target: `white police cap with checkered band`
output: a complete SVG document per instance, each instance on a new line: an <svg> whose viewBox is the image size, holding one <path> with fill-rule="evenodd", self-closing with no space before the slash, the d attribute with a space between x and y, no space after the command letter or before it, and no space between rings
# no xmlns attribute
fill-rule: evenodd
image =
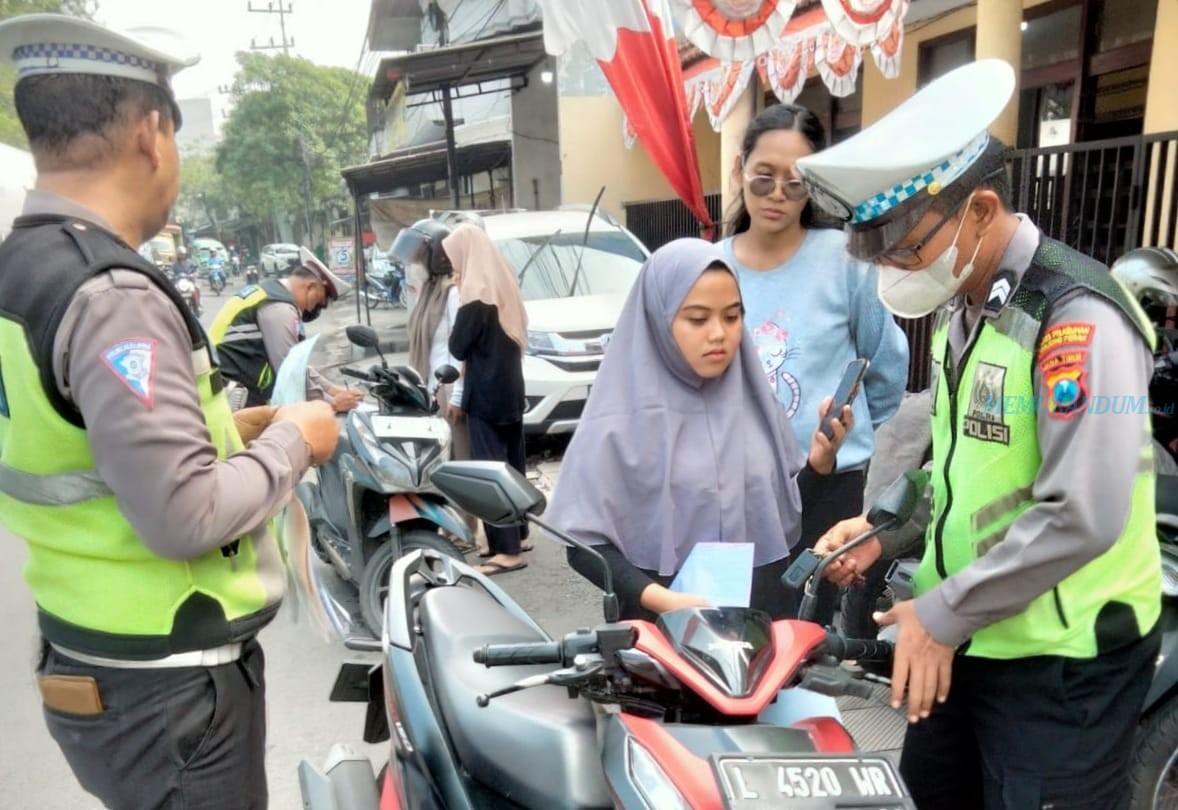
<svg viewBox="0 0 1178 810"><path fill-rule="evenodd" d="M11 18L0 23L0 62L17 66L18 79L36 75L57 74L81 74L106 75L143 81L169 88L169 78L179 70L197 63L200 56L188 50L179 34L164 28L148 27L116 31L85 19L61 14L29 14Z"/></svg>
<svg viewBox="0 0 1178 810"><path fill-rule="evenodd" d="M796 168L816 204L847 223L855 255L865 253L855 249L856 238L887 222L889 233L903 235L923 216L931 199L956 180L983 154L990 140L987 129L1004 109L1015 89L1015 73L1008 63L993 58L970 63L935 80L874 124L841 143L797 161Z"/></svg>

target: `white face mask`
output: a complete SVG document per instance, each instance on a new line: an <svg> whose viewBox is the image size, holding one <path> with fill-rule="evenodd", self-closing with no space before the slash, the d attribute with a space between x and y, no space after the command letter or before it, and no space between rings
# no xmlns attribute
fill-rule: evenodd
<svg viewBox="0 0 1178 810"><path fill-rule="evenodd" d="M953 276L958 256L957 241L965 218L963 214L954 237L953 243L936 259L920 270L907 270L885 266L880 266L877 287L879 297L886 308L897 316L904 318L918 318L926 315L953 298L974 270L974 263L982 242L979 238L974 254L963 267L959 275ZM972 197L972 193L963 210L968 210Z"/></svg>

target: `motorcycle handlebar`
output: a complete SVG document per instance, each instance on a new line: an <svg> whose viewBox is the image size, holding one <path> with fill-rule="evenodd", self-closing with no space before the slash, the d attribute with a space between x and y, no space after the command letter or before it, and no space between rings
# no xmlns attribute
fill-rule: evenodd
<svg viewBox="0 0 1178 810"><path fill-rule="evenodd" d="M473 652L474 663L483 663L486 667L537 664L562 664L562 643L558 641L515 644L487 644Z"/></svg>
<svg viewBox="0 0 1178 810"><path fill-rule="evenodd" d="M344 376L347 376L367 381L371 380L369 374L344 367L340 369L340 373Z"/></svg>
<svg viewBox="0 0 1178 810"><path fill-rule="evenodd" d="M889 641L870 639L851 639L829 632L826 636L825 648L828 653L839 660L865 660L880 661L888 659L893 655L894 645Z"/></svg>

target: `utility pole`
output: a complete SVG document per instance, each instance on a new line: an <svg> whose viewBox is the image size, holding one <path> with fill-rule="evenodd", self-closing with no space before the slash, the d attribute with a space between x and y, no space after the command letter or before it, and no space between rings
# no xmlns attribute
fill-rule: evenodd
<svg viewBox="0 0 1178 810"><path fill-rule="evenodd" d="M451 100L450 85L443 83L440 88L445 133L448 177L453 208L457 210L461 208L456 141L454 133L454 119ZM428 11L431 23L438 32L438 43L441 48L449 44L447 16L435 0L431 0Z"/></svg>
<svg viewBox="0 0 1178 810"><path fill-rule="evenodd" d="M286 34L285 21L286 16L293 13L293 3L288 3L284 0L279 0L278 7L274 8L273 2L268 2L265 8L254 8L252 1L248 3L247 10L252 13L275 14L279 16L281 35L281 43L276 45L271 37L268 45L257 45L251 37L251 50L264 50L281 49L285 55L289 56L289 48L294 47L295 43L293 37L288 41Z"/></svg>
<svg viewBox="0 0 1178 810"><path fill-rule="evenodd" d="M258 45L251 37L251 50L282 50L285 56L290 56L290 49L296 45L293 37L287 38L285 23L286 16L293 13L293 3L286 0L278 0L276 9L274 2L268 2L265 8L259 7L255 8L251 0L246 7L250 13L277 14L280 22L281 42L276 45L271 37L268 44ZM311 201L311 178L306 146L306 140L301 121L296 117L294 122L297 133L295 143L297 158L301 163L303 174L302 212L305 237L309 242L313 242L310 207Z"/></svg>

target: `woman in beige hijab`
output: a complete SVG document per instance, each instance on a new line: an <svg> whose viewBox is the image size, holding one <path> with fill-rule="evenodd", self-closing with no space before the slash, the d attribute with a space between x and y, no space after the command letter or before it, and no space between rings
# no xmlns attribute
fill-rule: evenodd
<svg viewBox="0 0 1178 810"><path fill-rule="evenodd" d="M516 276L483 229L471 224L461 224L442 243L454 269L454 280L459 292L459 306L449 339L450 354L464 363L462 389L451 398L451 420L467 420L473 459L505 461L525 473L523 418L525 404L522 360L526 342L526 315ZM520 528L485 526L490 558L479 569L488 576L525 568Z"/></svg>

